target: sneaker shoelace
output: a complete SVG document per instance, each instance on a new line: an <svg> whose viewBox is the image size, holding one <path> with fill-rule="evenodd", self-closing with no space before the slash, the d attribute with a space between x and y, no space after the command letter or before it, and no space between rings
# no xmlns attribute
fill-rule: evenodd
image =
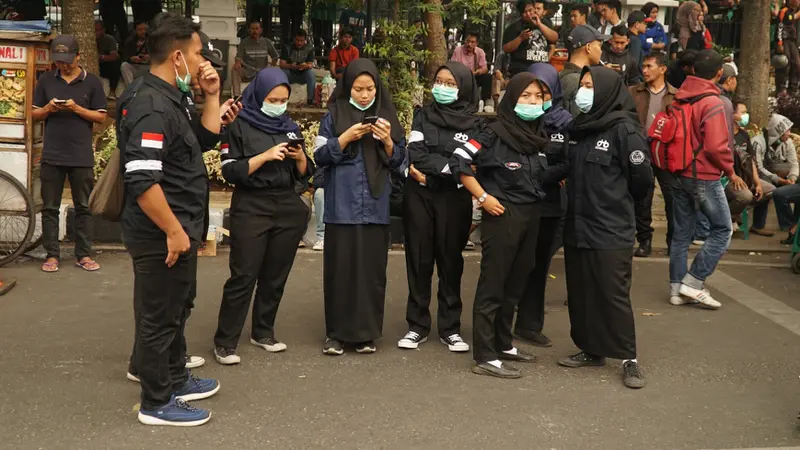
<svg viewBox="0 0 800 450"><path fill-rule="evenodd" d="M405 339L413 341L419 340L420 336L418 333L411 331L410 331L405 335Z"/></svg>
<svg viewBox="0 0 800 450"><path fill-rule="evenodd" d="M218 355L224 358L232 355L235 354L235 350L228 348L224 348L224 347L217 350Z"/></svg>
<svg viewBox="0 0 800 450"><path fill-rule="evenodd" d="M638 364L631 362L630 362L625 365L625 370L626 376L637 377L635 378L640 378L641 376L639 369Z"/></svg>
<svg viewBox="0 0 800 450"><path fill-rule="evenodd" d="M462 338L461 338L459 334L455 334L448 336L448 340L455 344L455 343L459 343L464 342Z"/></svg>
<svg viewBox="0 0 800 450"><path fill-rule="evenodd" d="M196 412L200 411L199 409L190 405L190 404L183 400L179 398L177 398L175 402L176 407L183 409L190 412Z"/></svg>

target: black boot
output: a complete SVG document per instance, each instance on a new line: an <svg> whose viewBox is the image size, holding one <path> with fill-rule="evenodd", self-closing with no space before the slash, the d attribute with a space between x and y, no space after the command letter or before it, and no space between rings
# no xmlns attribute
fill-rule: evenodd
<svg viewBox="0 0 800 450"><path fill-rule="evenodd" d="M644 240L640 242L640 243L637 249L635 250L634 255L636 257L649 257L652 251L651 240Z"/></svg>
<svg viewBox="0 0 800 450"><path fill-rule="evenodd" d="M790 232L785 240L782 240L780 243L784 245L793 245L794 243L794 233L792 233Z"/></svg>

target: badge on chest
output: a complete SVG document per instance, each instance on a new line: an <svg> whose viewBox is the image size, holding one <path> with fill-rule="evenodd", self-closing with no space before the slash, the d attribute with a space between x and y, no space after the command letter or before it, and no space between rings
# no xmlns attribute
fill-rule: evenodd
<svg viewBox="0 0 800 450"><path fill-rule="evenodd" d="M595 149L604 151L608 151L608 150L610 146L609 142L607 140L602 139L598 141L597 142L595 148Z"/></svg>

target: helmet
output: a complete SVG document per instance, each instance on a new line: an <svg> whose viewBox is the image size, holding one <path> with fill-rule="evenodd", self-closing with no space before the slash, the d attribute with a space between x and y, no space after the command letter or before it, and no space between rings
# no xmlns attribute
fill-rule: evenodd
<svg viewBox="0 0 800 450"><path fill-rule="evenodd" d="M772 56L771 63L776 69L784 69L789 65L789 61L787 56L783 54L776 54Z"/></svg>

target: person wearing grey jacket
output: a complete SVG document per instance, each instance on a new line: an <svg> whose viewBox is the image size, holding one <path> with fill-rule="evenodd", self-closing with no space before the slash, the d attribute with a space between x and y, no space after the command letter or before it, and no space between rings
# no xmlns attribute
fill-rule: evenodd
<svg viewBox="0 0 800 450"><path fill-rule="evenodd" d="M781 115L773 114L768 123L766 137L768 146L763 135L756 136L753 140L753 144L756 154L756 163L759 175L762 179L770 182L777 187L773 195L780 230L789 231L789 237L783 242L791 243L796 227L798 209L793 213L791 203L800 200L800 185L796 184L800 171L795 147L790 135L793 124L789 119Z"/></svg>

